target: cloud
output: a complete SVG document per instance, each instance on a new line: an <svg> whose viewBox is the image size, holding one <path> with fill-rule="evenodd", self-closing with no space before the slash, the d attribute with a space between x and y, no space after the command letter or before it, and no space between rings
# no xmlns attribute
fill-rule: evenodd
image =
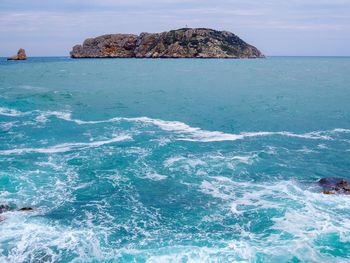
<svg viewBox="0 0 350 263"><path fill-rule="evenodd" d="M349 40L350 26L350 1L344 0L291 0L287 1L273 0L258 1L230 0L213 1L209 0L135 0L131 1L109 0L53 0L49 1L37 0L2 0L0 14L0 55L7 55L13 53L12 49L18 42L27 44L34 54L50 54L54 55L67 54L71 46L87 37L108 33L139 33L144 31L153 32L163 31L187 25L193 27L209 27L232 31L238 34L259 47L264 47L268 53L274 54L278 53L293 54L298 50L298 46L285 44L287 40L294 43L296 39L305 46L305 41L313 48L304 52L314 53L327 54L336 41L341 48L335 52L342 52L350 55L347 47L343 46L343 42ZM281 36L280 40L275 36ZM332 36L331 40L326 36Z"/></svg>

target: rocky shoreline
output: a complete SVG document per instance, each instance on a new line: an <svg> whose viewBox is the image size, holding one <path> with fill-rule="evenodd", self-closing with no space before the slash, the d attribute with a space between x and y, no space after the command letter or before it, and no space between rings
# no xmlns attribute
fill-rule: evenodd
<svg viewBox="0 0 350 263"><path fill-rule="evenodd" d="M140 35L126 34L112 34L86 39L83 44L74 46L70 54L72 58L264 58L265 56L255 47L247 43L231 32L202 28L185 28L161 33L141 33Z"/></svg>
<svg viewBox="0 0 350 263"><path fill-rule="evenodd" d="M322 193L327 195L340 194L350 195L350 183L344 179L342 178L323 178L318 181L319 184L322 188Z"/></svg>

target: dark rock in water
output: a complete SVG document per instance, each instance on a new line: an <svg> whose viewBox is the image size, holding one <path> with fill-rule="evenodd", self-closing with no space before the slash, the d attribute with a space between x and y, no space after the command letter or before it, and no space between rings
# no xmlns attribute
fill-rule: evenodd
<svg viewBox="0 0 350 263"><path fill-rule="evenodd" d="M13 211L16 210L7 205L0 205L0 214L3 213L10 211ZM18 209L18 211L34 211L34 209L30 207L25 207Z"/></svg>
<svg viewBox="0 0 350 263"><path fill-rule="evenodd" d="M27 212L34 211L34 209L30 207L25 207L20 209L17 211L22 211Z"/></svg>
<svg viewBox="0 0 350 263"><path fill-rule="evenodd" d="M226 31L219 31L203 28L185 28L161 33L143 33L138 36L130 34L115 34L105 35L85 40L83 45L76 45L70 53L72 58L166 58L263 58L264 56L257 48L245 42L233 33Z"/></svg>
<svg viewBox="0 0 350 263"><path fill-rule="evenodd" d="M7 205L0 205L0 214L3 213L13 210Z"/></svg>
<svg viewBox="0 0 350 263"><path fill-rule="evenodd" d="M25 50L21 48L21 49L18 50L17 55L15 55L11 57L10 57L6 60L26 60L27 58Z"/></svg>
<svg viewBox="0 0 350 263"><path fill-rule="evenodd" d="M326 194L330 195L331 194L345 194L350 195L350 187L349 182L342 178L323 178L318 181L319 185L323 188L323 193Z"/></svg>
<svg viewBox="0 0 350 263"><path fill-rule="evenodd" d="M7 205L0 205L0 214L3 213L10 211L14 211L14 209ZM20 209L17 211L26 212L30 212L34 211L34 209L30 207L24 207ZM5 220L5 218L0 216L0 222Z"/></svg>

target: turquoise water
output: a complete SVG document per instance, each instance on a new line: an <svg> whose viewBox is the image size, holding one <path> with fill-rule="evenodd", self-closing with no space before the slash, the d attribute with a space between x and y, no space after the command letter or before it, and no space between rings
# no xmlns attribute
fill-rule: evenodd
<svg viewBox="0 0 350 263"><path fill-rule="evenodd" d="M350 58L301 58L275 57L261 60L141 60L134 59L74 60L66 58L34 58L24 62L10 62L0 59L0 203L19 208L29 206L36 209L31 213L11 211L1 215L5 220L0 223L0 262L329 262L347 262L350 258L350 196L324 196L316 182L323 177L350 177Z"/></svg>

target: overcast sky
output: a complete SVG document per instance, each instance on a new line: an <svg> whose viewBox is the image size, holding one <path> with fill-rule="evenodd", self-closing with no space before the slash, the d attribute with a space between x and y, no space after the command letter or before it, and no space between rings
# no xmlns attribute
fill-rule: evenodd
<svg viewBox="0 0 350 263"><path fill-rule="evenodd" d="M197 0L130 0L126 1L118 0L0 0L0 56L8 56L14 54L21 47L26 48L28 56L43 56L68 55L72 46L82 42L85 38L108 33L127 33L156 32L185 27L207 27L215 29L232 31L251 44L255 45L267 55L345 55L350 56L350 0Z"/></svg>

